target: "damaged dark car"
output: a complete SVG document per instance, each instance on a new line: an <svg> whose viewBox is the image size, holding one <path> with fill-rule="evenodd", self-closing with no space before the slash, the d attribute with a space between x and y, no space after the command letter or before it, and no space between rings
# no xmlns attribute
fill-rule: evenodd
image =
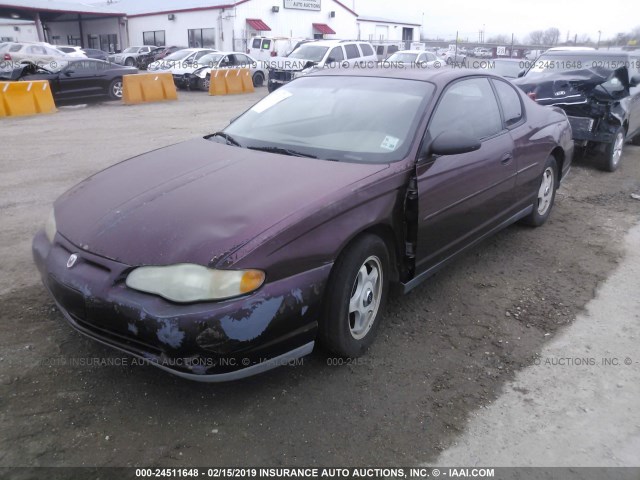
<svg viewBox="0 0 640 480"><path fill-rule="evenodd" d="M355 72L323 71L291 81L257 103L222 131L143 154L101 171L67 191L55 202L45 228L34 236L32 252L42 280L69 323L81 333L185 378L202 381L232 380L268 370L310 353L317 341L339 356L356 357L363 354L378 332L390 286L406 293L465 250L516 221L540 227L551 214L557 187L569 171L574 148L569 124L562 110L537 105L515 86L495 75L458 70L422 71L373 69Z"/></svg>
<svg viewBox="0 0 640 480"><path fill-rule="evenodd" d="M514 82L539 104L558 106L565 111L571 124L576 146L599 153L600 167L607 172L618 169L626 140L640 145L640 52L615 52L594 50L574 51L557 50L545 53L530 65L525 74Z"/></svg>
<svg viewBox="0 0 640 480"><path fill-rule="evenodd" d="M14 81L47 80L50 86L55 103L68 103L100 97L116 100L122 99L123 91L123 75L138 74L137 68L118 65L101 60L85 58L76 60L52 62L43 66L27 62L12 70L0 74L0 81Z"/></svg>

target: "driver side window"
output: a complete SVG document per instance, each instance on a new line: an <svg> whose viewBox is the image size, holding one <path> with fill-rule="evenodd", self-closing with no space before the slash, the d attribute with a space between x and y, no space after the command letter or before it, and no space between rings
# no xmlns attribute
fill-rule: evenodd
<svg viewBox="0 0 640 480"><path fill-rule="evenodd" d="M503 130L502 121L498 105L495 96L487 78L474 78L455 82L445 91L435 111L428 129L429 135L432 140L445 131L458 131L465 135L478 140L484 139L494 135Z"/></svg>

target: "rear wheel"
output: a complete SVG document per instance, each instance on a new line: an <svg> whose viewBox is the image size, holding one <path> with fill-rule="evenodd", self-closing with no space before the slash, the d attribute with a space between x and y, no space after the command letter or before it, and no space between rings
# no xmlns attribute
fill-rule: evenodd
<svg viewBox="0 0 640 480"><path fill-rule="evenodd" d="M122 99L123 95L123 82L122 78L117 78L112 80L110 84L108 93L111 99L117 100Z"/></svg>
<svg viewBox="0 0 640 480"><path fill-rule="evenodd" d="M606 171L611 172L615 171L619 166L620 160L622 156L625 139L625 129L621 126L615 132L611 143L607 145L602 159L601 168Z"/></svg>
<svg viewBox="0 0 640 480"><path fill-rule="evenodd" d="M130 57L126 59L124 64L126 65L124 66L133 66L134 64L134 59Z"/></svg>
<svg viewBox="0 0 640 480"><path fill-rule="evenodd" d="M551 212L554 203L556 190L558 185L557 163L554 157L550 156L547 160L541 177L539 187L537 193L537 200L532 211L528 216L523 218L522 222L528 225L537 227L545 223Z"/></svg>
<svg viewBox="0 0 640 480"><path fill-rule="evenodd" d="M264 75L260 72L256 72L253 76L253 83L254 87L262 87L264 82Z"/></svg>
<svg viewBox="0 0 640 480"><path fill-rule="evenodd" d="M379 237L372 235L365 235L354 242L341 254L335 264L329 280L325 302L325 310L319 326L320 339L326 348L338 355L348 357L359 357L371 345L379 328L381 313L386 302L389 279L389 255L385 244Z"/></svg>

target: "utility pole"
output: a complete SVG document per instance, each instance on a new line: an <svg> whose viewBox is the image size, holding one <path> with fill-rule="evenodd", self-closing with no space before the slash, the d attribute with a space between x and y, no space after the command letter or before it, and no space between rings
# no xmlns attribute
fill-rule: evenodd
<svg viewBox="0 0 640 480"><path fill-rule="evenodd" d="M599 35L596 49L599 49L601 38L601 33L602 33L599 29L598 33Z"/></svg>

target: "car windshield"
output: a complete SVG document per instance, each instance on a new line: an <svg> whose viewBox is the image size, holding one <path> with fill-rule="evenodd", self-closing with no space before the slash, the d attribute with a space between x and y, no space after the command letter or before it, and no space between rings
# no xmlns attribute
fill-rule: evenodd
<svg viewBox="0 0 640 480"><path fill-rule="evenodd" d="M624 66L628 66L629 61L626 57L604 55L600 56L582 56L578 54L569 52L565 55L542 55L532 64L526 75L527 78L532 78L551 73L559 73L563 72L601 67L610 70L614 70Z"/></svg>
<svg viewBox="0 0 640 480"><path fill-rule="evenodd" d="M300 59L307 60L315 62L320 62L328 50L328 47L326 47L308 44L303 44L289 55L289 58Z"/></svg>
<svg viewBox="0 0 640 480"><path fill-rule="evenodd" d="M232 143L248 148L336 161L367 163L386 163L400 160L406 156L416 135L417 125L434 91L433 84L421 81L374 77L314 76L300 78L282 87L263 99L237 119L224 130L224 135L210 137L214 141Z"/></svg>
<svg viewBox="0 0 640 480"><path fill-rule="evenodd" d="M185 58L193 53L193 51L185 50L179 50L179 51L172 53L172 54L165 57L164 60L168 61L175 60L181 60Z"/></svg>
<svg viewBox="0 0 640 480"><path fill-rule="evenodd" d="M397 52L390 56L387 61L391 62L406 63L411 63L416 61L418 54L414 53L409 53Z"/></svg>
<svg viewBox="0 0 640 480"><path fill-rule="evenodd" d="M520 62L516 61L510 61L490 60L483 63L482 69L488 70L497 75L503 76L509 78L516 78L518 74L522 69Z"/></svg>
<svg viewBox="0 0 640 480"><path fill-rule="evenodd" d="M140 47L129 47L122 52L125 53L137 53L139 51Z"/></svg>

